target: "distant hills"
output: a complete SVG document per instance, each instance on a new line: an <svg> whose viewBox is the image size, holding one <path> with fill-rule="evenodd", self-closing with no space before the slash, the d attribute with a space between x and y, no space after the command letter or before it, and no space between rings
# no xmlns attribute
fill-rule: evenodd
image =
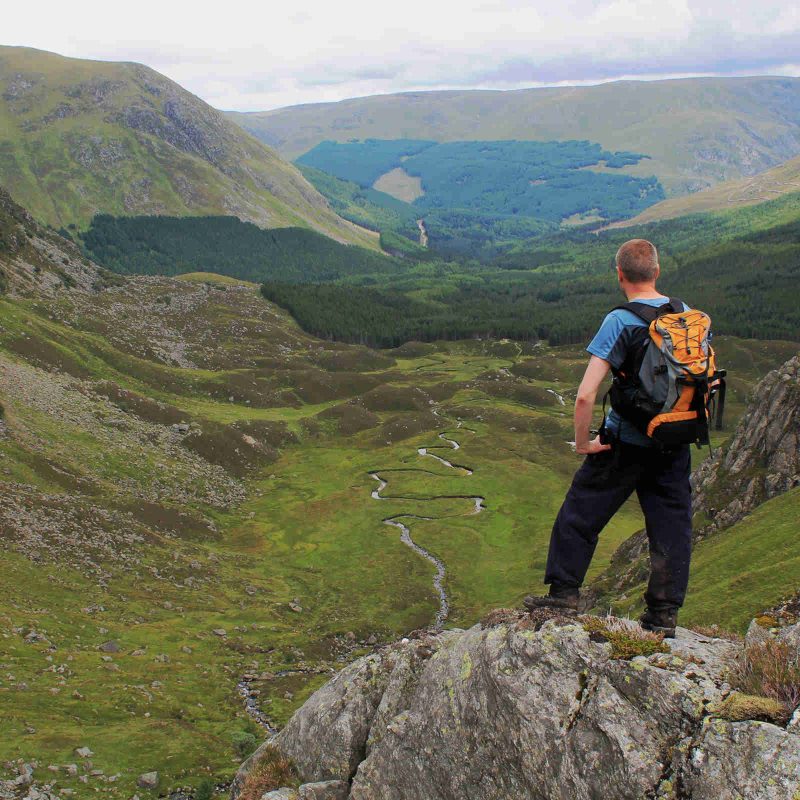
<svg viewBox="0 0 800 800"><path fill-rule="evenodd" d="M670 196L697 191L726 180L757 174L800 154L800 79L777 77L703 78L644 82L624 81L586 87L548 88L507 91L453 91L408 93L357 98L336 103L312 104L254 113L228 112L227 116L290 159L298 157L326 139L345 142L351 139L425 139L438 141L477 140L591 140L610 150L628 150L648 155L652 158L625 168L625 174L637 177L657 176Z"/></svg>
<svg viewBox="0 0 800 800"><path fill-rule="evenodd" d="M28 48L0 47L0 184L37 218L56 227L85 227L97 212L116 214L233 215L265 227L309 227L341 241L377 247L377 237L339 218L298 170L198 98L150 68L137 64L78 60Z"/></svg>
<svg viewBox="0 0 800 800"><path fill-rule="evenodd" d="M704 191L686 196L668 199L649 207L633 218L615 223L608 227L624 227L675 218L692 214L726 210L733 208L756 205L763 202L776 199L787 194L800 193L800 156L755 176L724 182Z"/></svg>

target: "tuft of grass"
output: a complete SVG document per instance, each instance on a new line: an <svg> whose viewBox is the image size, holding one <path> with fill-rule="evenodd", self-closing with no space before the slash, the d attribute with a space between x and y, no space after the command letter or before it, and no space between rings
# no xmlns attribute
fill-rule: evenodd
<svg viewBox="0 0 800 800"><path fill-rule="evenodd" d="M204 778L198 785L194 795L194 800L211 800L215 793L214 783L208 778Z"/></svg>
<svg viewBox="0 0 800 800"><path fill-rule="evenodd" d="M731 683L744 693L767 698L783 707L787 716L800 704L800 653L788 643L770 638L763 642L746 647L731 678Z"/></svg>
<svg viewBox="0 0 800 800"><path fill-rule="evenodd" d="M636 622L627 618L584 616L580 619L585 630L589 633L594 641L608 641L612 647L611 657L615 659L628 660L638 656L647 656L662 652L669 652L662 635L642 629Z"/></svg>
<svg viewBox="0 0 800 800"><path fill-rule="evenodd" d="M246 777L239 795L239 800L259 800L267 792L283 787L299 787L299 777L293 763L274 746L267 746L261 756L255 763Z"/></svg>
<svg viewBox="0 0 800 800"><path fill-rule="evenodd" d="M786 705L772 698L763 696L746 694L741 692L733 692L718 705L711 709L713 715L731 721L741 721L754 720L763 721L785 725L788 721L791 712L787 709Z"/></svg>

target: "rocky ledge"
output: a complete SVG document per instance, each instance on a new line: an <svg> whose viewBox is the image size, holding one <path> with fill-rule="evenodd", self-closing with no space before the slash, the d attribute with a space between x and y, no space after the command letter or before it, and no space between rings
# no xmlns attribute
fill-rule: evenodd
<svg viewBox="0 0 800 800"><path fill-rule="evenodd" d="M583 798L724 800L736 798L796 800L800 795L800 711L769 723L757 703L731 702L738 696L728 681L745 645L680 629L674 641L641 640L642 655L635 655L636 633L622 624L596 618L534 619L517 611L501 611L471 629L419 633L355 661L312 696L282 731L263 744L239 771L232 790L233 799L294 800L579 800ZM278 758L291 765L295 789L257 786L252 778L265 762ZM783 640L794 641L785 629Z"/></svg>

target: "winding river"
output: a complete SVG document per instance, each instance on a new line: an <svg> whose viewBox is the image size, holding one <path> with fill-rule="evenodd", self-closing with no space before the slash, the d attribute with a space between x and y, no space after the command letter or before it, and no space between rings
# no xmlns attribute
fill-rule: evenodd
<svg viewBox="0 0 800 800"><path fill-rule="evenodd" d="M411 520L428 521L447 518L453 515L437 517L405 513L384 518L383 523L400 530L402 542L417 554L431 563L435 568L433 583L434 590L439 599L439 607L435 620L435 626L438 630L443 626L449 615L449 600L444 584L446 573L446 566L440 558L414 541L409 525ZM384 496L383 492L390 485L385 473L399 471L411 471L434 474L425 469L411 467L370 471L369 475L380 485L370 493L373 499L379 501L405 499L427 501L447 499L458 500L469 500L472 504L471 510L460 516L482 513L485 508L485 497L465 494L451 495L433 495L423 498L399 495ZM417 449L417 454L421 457L432 458L447 468L455 470L467 477L473 475L473 470L466 466L454 463L430 450L436 449L459 450L461 446L457 440L447 436L448 430L439 433L438 437L446 445L431 445ZM460 430L474 432L462 427L460 420L456 427Z"/></svg>

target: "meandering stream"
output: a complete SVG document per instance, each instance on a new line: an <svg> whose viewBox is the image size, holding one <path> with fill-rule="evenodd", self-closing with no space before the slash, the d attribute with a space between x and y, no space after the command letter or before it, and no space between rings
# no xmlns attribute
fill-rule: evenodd
<svg viewBox="0 0 800 800"><path fill-rule="evenodd" d="M434 590L439 599L439 607L435 620L435 628L442 628L449 615L449 600L444 584L446 573L446 566L440 558L413 540L408 520L428 521L447 518L452 515L438 517L405 513L384 518L383 523L401 531L401 541L413 551L430 562L436 569L433 581ZM426 502L446 499L471 501L472 509L461 516L479 513L485 509L485 498L477 495L432 495L422 498L412 496L396 495L385 496L383 492L390 485L385 473L397 471L411 471L431 474L435 474L421 468L410 467L378 470L370 471L370 476L380 484L371 493L372 499L380 501L405 499ZM473 470L466 466L454 463L447 459L432 452L433 449L446 449L457 451L461 446L457 440L447 436L447 429L437 435L447 445L433 445L417 448L417 454L421 457L432 458L449 469L455 470L468 477L473 475ZM461 430L467 431L459 420L456 427Z"/></svg>
<svg viewBox="0 0 800 800"><path fill-rule="evenodd" d="M485 498L477 495L461 494L432 494L422 498L415 495L383 495L390 482L384 475L391 472L415 472L436 476L441 474L419 467L396 467L370 471L369 475L379 484L371 493L371 497L376 501L399 500L411 500L421 502L429 502L439 500L465 500L471 503L470 510L461 515L426 516L410 513L403 513L384 518L383 523L399 530L401 542L434 566L433 588L439 600L439 606L435 619L435 628L442 628L450 613L449 599L445 588L446 566L439 557L413 540L410 525L412 520L427 521L478 514L485 510ZM244 701L246 712L272 736L279 730L259 704L260 693L251 686L257 679L256 675L245 674L238 683L237 688ZM447 429L438 434L438 439L446 444L417 448L417 455L422 458L430 458L466 477L473 476L473 470L469 467L455 463L430 451L436 449L455 452L461 449L461 445L456 439L449 437ZM305 669L285 670L275 673L276 678L300 672L321 672L325 670ZM459 431L475 433L472 429L464 428L459 420L455 426ZM433 410L436 416L441 417L437 410Z"/></svg>

